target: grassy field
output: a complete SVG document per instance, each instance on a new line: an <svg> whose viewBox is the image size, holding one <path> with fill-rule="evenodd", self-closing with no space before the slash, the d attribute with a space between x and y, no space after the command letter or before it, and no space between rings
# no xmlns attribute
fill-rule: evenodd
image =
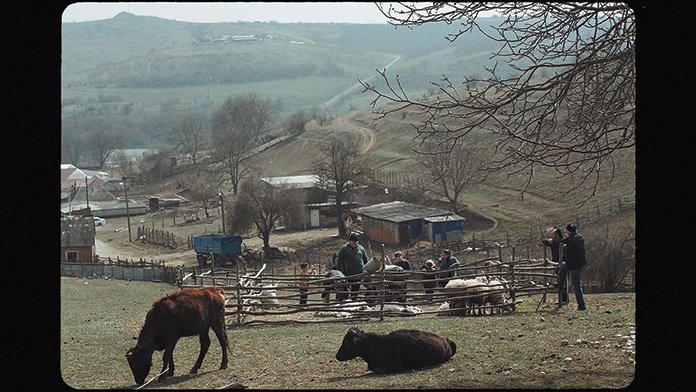
<svg viewBox="0 0 696 392"><path fill-rule="evenodd" d="M381 322L374 320L358 324L364 331L385 332L402 328L414 328L437 332L455 341L458 346L456 355L448 362L438 367L390 375L376 375L367 371L363 360L337 362L334 357L350 322L320 325L261 327L228 327L232 352L229 369L218 370L222 353L214 338L198 375L188 373L198 353L198 338L181 338L174 354L176 368L175 375L164 382L150 384L145 388L180 389L212 389L235 383L258 389L455 389L478 388L623 388L632 383L635 373L635 346L631 344L635 331L635 294L587 294L588 312L576 312L572 306L559 309L548 302L535 311L539 299L530 297L512 315L480 317L443 317L387 318ZM133 346L151 303L164 294L176 290L175 286L152 283L70 278L61 278L60 345L60 370L62 379L68 386L79 389L129 389L135 386L124 355L127 349ZM150 379L161 367L161 351L154 355Z"/></svg>

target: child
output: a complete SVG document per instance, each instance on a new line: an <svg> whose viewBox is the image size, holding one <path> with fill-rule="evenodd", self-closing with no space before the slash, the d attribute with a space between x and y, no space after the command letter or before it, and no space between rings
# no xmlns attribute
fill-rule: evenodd
<svg viewBox="0 0 696 392"><path fill-rule="evenodd" d="M310 276L316 274L315 268L311 267L309 263L303 262L300 265L300 279L303 281L298 284L301 295L300 296L300 300L299 305L306 305L307 301L308 284L307 282Z"/></svg>

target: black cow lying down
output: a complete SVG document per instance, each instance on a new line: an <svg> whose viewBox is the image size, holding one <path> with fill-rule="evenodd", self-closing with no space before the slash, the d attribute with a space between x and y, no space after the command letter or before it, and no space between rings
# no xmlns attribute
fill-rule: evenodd
<svg viewBox="0 0 696 392"><path fill-rule="evenodd" d="M451 340L431 332L416 330L403 329L393 331L387 334L381 334L361 331L356 327L351 327L345 335L341 346L336 355L337 361L344 361L359 357L366 361L368 368L376 373L391 373L441 364L449 360L456 353L456 344Z"/></svg>

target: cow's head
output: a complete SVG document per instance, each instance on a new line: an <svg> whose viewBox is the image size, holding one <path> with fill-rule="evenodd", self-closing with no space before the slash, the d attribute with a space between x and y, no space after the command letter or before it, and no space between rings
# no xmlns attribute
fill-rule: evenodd
<svg viewBox="0 0 696 392"><path fill-rule="evenodd" d="M140 385L144 383L145 379L149 373L151 366L152 352L148 352L137 345L136 346L128 350L125 355L128 362L136 383Z"/></svg>
<svg viewBox="0 0 696 392"><path fill-rule="evenodd" d="M344 361L352 359L360 356L359 349L363 332L356 327L349 328L344 337L342 344L337 353L335 357L339 361Z"/></svg>

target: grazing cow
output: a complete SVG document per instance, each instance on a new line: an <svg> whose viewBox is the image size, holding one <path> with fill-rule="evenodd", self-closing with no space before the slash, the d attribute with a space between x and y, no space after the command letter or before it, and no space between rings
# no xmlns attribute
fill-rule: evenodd
<svg viewBox="0 0 696 392"><path fill-rule="evenodd" d="M355 327L351 327L345 335L342 344L335 357L339 361L344 361L360 357L367 363L368 369L378 373L390 373L440 364L449 360L456 353L456 344L452 340L430 332L425 331L404 329L393 331L387 334L380 334L362 331Z"/></svg>
<svg viewBox="0 0 696 392"><path fill-rule="evenodd" d="M152 355L155 350L159 351L164 350L162 373L168 367L168 371L159 376L159 381L174 374L173 350L180 337L199 335L200 342L200 352L197 360L189 373L196 373L200 367L210 345L209 329L213 329L222 349L222 362L219 369L227 369L228 361L227 349L229 348L224 317L225 313L225 300L224 289L217 287L201 287L181 290L163 297L154 302L147 314L136 345L127 351L126 356L136 383L142 384L150 371Z"/></svg>

